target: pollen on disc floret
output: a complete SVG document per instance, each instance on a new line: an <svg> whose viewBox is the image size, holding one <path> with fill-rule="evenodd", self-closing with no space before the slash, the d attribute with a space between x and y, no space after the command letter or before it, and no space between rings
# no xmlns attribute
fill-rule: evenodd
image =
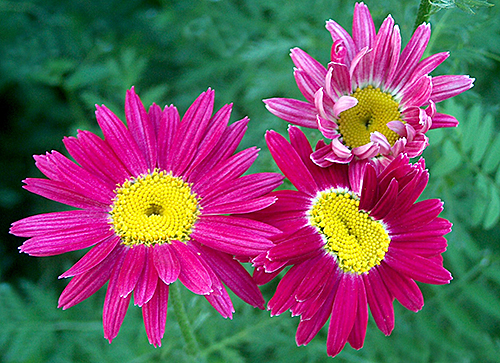
<svg viewBox="0 0 500 363"><path fill-rule="evenodd" d="M110 214L110 223L116 234L120 237L123 244L130 246L142 244L149 246L158 244L169 243L173 240L184 242L188 241L194 225L200 214L199 201L196 194L192 192L190 185L182 179L164 171L154 170L153 172L127 180L115 190L115 196Z"/></svg>
<svg viewBox="0 0 500 363"><path fill-rule="evenodd" d="M390 238L382 223L374 219L366 212L359 210L359 198L354 194L341 190L330 189L319 193L309 212L310 223L319 230L326 240L324 249L336 257L340 268L345 272L358 273L356 274L368 273L370 269L379 264L383 259L390 243Z"/></svg>
<svg viewBox="0 0 500 363"><path fill-rule="evenodd" d="M358 147L366 144L370 142L370 134L376 130L386 136L387 140L392 147L400 137L397 133L388 128L387 123L393 121L401 121L403 122L399 108L399 103L395 101L392 95L370 85L362 89L358 88L351 96L358 100L357 105L340 113L338 122L339 126L339 131L346 145L352 148Z"/></svg>

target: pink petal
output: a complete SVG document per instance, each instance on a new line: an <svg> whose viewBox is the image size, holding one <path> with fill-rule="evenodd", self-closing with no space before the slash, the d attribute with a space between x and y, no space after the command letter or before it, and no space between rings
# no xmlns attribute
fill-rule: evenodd
<svg viewBox="0 0 500 363"><path fill-rule="evenodd" d="M417 284L411 279L404 275L400 274L391 268L382 260L382 266L379 270L385 284L390 292L403 306L412 311L416 312L422 309L424 302L423 296Z"/></svg>
<svg viewBox="0 0 500 363"><path fill-rule="evenodd" d="M335 119L336 118L338 118L340 113L353 107L357 105L358 101L356 98L349 96L341 96L335 104L333 110Z"/></svg>
<svg viewBox="0 0 500 363"><path fill-rule="evenodd" d="M221 317L232 319L232 314L235 310L234 309L230 298L227 292L223 286L220 290L217 290L205 296L206 300L223 316Z"/></svg>
<svg viewBox="0 0 500 363"><path fill-rule="evenodd" d="M311 78L316 85L320 86L324 84L326 74L326 70L324 66L308 54L299 48L292 48L290 55L294 63L297 68L305 71Z"/></svg>
<svg viewBox="0 0 500 363"><path fill-rule="evenodd" d="M379 146L380 154L384 155L388 155L389 154L391 150L391 146L389 142L387 140L386 136L381 133L377 131L375 131L370 134L370 141L378 145Z"/></svg>
<svg viewBox="0 0 500 363"><path fill-rule="evenodd" d="M175 106L172 105L164 108L158 127L157 142L157 162L159 168L170 171L172 168L172 158L168 156L173 152L172 149L173 141L180 124L180 116Z"/></svg>
<svg viewBox="0 0 500 363"><path fill-rule="evenodd" d="M311 128L317 128L316 119L316 109L314 105L310 103L293 99L283 98L272 98L263 100L269 112L286 121L296 125Z"/></svg>
<svg viewBox="0 0 500 363"><path fill-rule="evenodd" d="M154 255L153 248L146 248L146 256L143 269L141 274L134 289L134 304L141 307L152 299L158 284L164 284L161 282L159 283L159 278L154 263Z"/></svg>
<svg viewBox="0 0 500 363"><path fill-rule="evenodd" d="M355 323L356 317L359 289L363 287L359 277L353 274L341 274L341 277L333 305L327 339L327 354L332 357L338 354L344 347Z"/></svg>
<svg viewBox="0 0 500 363"><path fill-rule="evenodd" d="M167 310L169 290L169 286L164 284L159 279L158 281L157 287L153 296L149 301L142 306L142 311L146 332L148 337L149 343L156 347L161 347L161 340L164 336L167 314Z"/></svg>
<svg viewBox="0 0 500 363"><path fill-rule="evenodd" d="M118 333L127 311L131 295L130 294L126 297L121 297L119 293L118 277L120 270L121 264L116 264L110 278L104 303L103 312L103 318L104 336L111 343Z"/></svg>
<svg viewBox="0 0 500 363"><path fill-rule="evenodd" d="M154 265L157 271L159 278L167 285L172 283L178 279L181 269L181 265L177 256L173 249L171 244L165 243L167 244L158 245L154 246L152 250L153 258Z"/></svg>
<svg viewBox="0 0 500 363"><path fill-rule="evenodd" d="M136 142L144 157L147 163L149 170L153 170L156 166L157 153L156 144L156 138L154 126L148 117L148 115L140 99L135 92L134 87L126 92L125 109L126 118L130 133Z"/></svg>
<svg viewBox="0 0 500 363"><path fill-rule="evenodd" d="M390 335L394 327L394 312L392 303L393 298L388 291L381 277L376 268L372 268L369 274L364 274L362 275L367 297L367 300L373 317L379 329L386 335Z"/></svg>
<svg viewBox="0 0 500 363"><path fill-rule="evenodd" d="M368 307L366 293L363 280L360 277L358 283L359 284L358 293L358 297L357 310L354 324L350 334L347 340L354 349L361 349L363 345L366 333L367 328L368 316Z"/></svg>
<svg viewBox="0 0 500 363"><path fill-rule="evenodd" d="M148 167L145 159L136 142L121 120L105 106L100 106L96 105L96 117L105 137L105 140L112 149L116 155L127 169L131 175L136 176L146 172Z"/></svg>
<svg viewBox="0 0 500 363"><path fill-rule="evenodd" d="M187 288L195 294L203 295L207 295L213 291L213 283L209 273L206 269L199 256L194 253L190 248L183 243L178 241L172 241L171 245L179 261L181 268L179 276L179 279L183 284Z"/></svg>
<svg viewBox="0 0 500 363"><path fill-rule="evenodd" d="M352 30L354 42L356 45L356 49L361 49L365 47L372 48L375 38L376 32L372 17L367 6L363 3L356 3L355 5Z"/></svg>
<svg viewBox="0 0 500 363"><path fill-rule="evenodd" d="M146 257L146 251L147 247L143 245L139 245L132 247L126 247L127 251L125 258L119 273L117 282L118 288L118 294L122 297L127 297L134 289L143 271Z"/></svg>
<svg viewBox="0 0 500 363"><path fill-rule="evenodd" d="M346 53L347 51L346 58L346 64L349 64L354 57L357 50L353 40L349 34L339 24L332 20L328 20L326 23L326 28L331 34L333 42L338 41L336 40L341 39L345 45Z"/></svg>
<svg viewBox="0 0 500 363"><path fill-rule="evenodd" d="M473 83L475 79L465 75L445 75L441 76L437 76L432 78L432 93L430 97L436 103L441 101L455 96L473 87Z"/></svg>
<svg viewBox="0 0 500 363"><path fill-rule="evenodd" d="M352 154L356 156L361 159L369 159L374 157L378 155L380 151L380 147L377 143L371 142L370 142L366 144L352 149Z"/></svg>

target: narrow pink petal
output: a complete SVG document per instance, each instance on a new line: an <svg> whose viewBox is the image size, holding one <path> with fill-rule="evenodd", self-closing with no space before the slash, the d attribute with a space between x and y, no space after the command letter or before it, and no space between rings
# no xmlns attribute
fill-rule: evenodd
<svg viewBox="0 0 500 363"><path fill-rule="evenodd" d="M188 180L191 182L196 184L198 179L202 178L207 175L206 171L214 169L224 162L235 152L245 133L249 119L246 117L227 127L216 146L214 146L210 154L206 157L197 165L195 169L191 171Z"/></svg>
<svg viewBox="0 0 500 363"><path fill-rule="evenodd" d="M276 202L276 197L260 197L262 198L247 199L240 201L233 202L222 204L212 204L209 206L203 206L203 215L220 214L240 214L249 213L261 210L266 208L270 206Z"/></svg>
<svg viewBox="0 0 500 363"><path fill-rule="evenodd" d="M121 120L105 106L100 106L96 105L96 117L105 137L105 141L106 141L123 164L127 169L131 175L137 176L147 171L147 163L136 142Z"/></svg>
<svg viewBox="0 0 500 363"><path fill-rule="evenodd" d="M167 285L172 283L178 279L181 269L181 265L175 253L171 244L163 244L154 246L152 250L153 258L154 265L157 271L159 278Z"/></svg>
<svg viewBox="0 0 500 363"><path fill-rule="evenodd" d="M426 24L424 23L417 28L408 43L402 51L397 67L395 76L391 82L386 85L389 88L397 88L402 84L408 81L421 58L424 52L430 38L431 32L430 24Z"/></svg>
<svg viewBox="0 0 500 363"><path fill-rule="evenodd" d="M145 159L149 170L153 170L156 166L157 154L155 128L153 124L149 119L148 115L139 97L135 92L134 87L126 91L125 111L127 123L130 133L136 142Z"/></svg>
<svg viewBox="0 0 500 363"><path fill-rule="evenodd" d="M359 210L370 211L376 203L378 199L377 179L376 172L374 168L371 164L367 164L365 170L361 191Z"/></svg>
<svg viewBox="0 0 500 363"><path fill-rule="evenodd" d="M286 121L296 125L311 128L317 128L316 117L317 112L314 105L308 102L285 98L272 98L263 100L269 112Z"/></svg>
<svg viewBox="0 0 500 363"><path fill-rule="evenodd" d="M459 123L457 119L453 116L445 114L437 113L436 113L434 117L432 119L432 126L429 128L432 129L447 127L457 127Z"/></svg>
<svg viewBox="0 0 500 363"><path fill-rule="evenodd" d="M370 83L370 74L369 69L366 69L362 66L366 63L369 63L371 59L371 53L372 49L367 48L369 47L365 47L358 51L358 52L353 59L349 67L349 76L351 80L351 89L354 90L359 87L363 87Z"/></svg>
<svg viewBox="0 0 500 363"><path fill-rule="evenodd" d="M279 315L289 309L295 302L295 292L297 288L303 280L312 265L311 260L307 260L304 262L293 266L283 277L279 283L273 296L268 303L268 308L271 312L271 316Z"/></svg>
<svg viewBox="0 0 500 363"><path fill-rule="evenodd" d="M200 246L204 259L226 285L231 290L244 301L253 306L264 310L264 299L255 282L243 266L230 255L219 252L205 246Z"/></svg>
<svg viewBox="0 0 500 363"><path fill-rule="evenodd" d="M297 153L295 149L289 144L283 136L273 131L268 131L266 134L266 141L270 151L277 165L283 173L297 189L306 193L314 197L318 189L317 184Z"/></svg>
<svg viewBox="0 0 500 363"><path fill-rule="evenodd" d="M380 150L380 154L384 155L388 155L391 151L391 146L387 139L385 135L377 131L375 131L370 134L370 141L377 144L378 145Z"/></svg>
<svg viewBox="0 0 500 363"><path fill-rule="evenodd" d="M282 183L284 177L280 174L274 173L257 173L246 175L238 179L237 182L231 180L221 184L206 193L201 201L201 208L215 204L222 204L246 201L260 197L272 191Z"/></svg>
<svg viewBox="0 0 500 363"><path fill-rule="evenodd" d="M372 268L369 274L363 274L362 276L365 287L367 299L373 317L378 327L386 336L391 334L394 327L394 312L392 303L393 298L388 291L377 269L378 268Z"/></svg>
<svg viewBox="0 0 500 363"><path fill-rule="evenodd" d="M119 273L117 283L118 294L122 297L127 297L134 289L143 271L146 257L146 251L147 247L143 245L139 245L132 247L127 247L127 253Z"/></svg>
<svg viewBox="0 0 500 363"><path fill-rule="evenodd" d="M356 98L349 96L341 96L335 104L333 110L335 119L336 118L338 118L340 113L353 107L357 105L358 101Z"/></svg>
<svg viewBox="0 0 500 363"><path fill-rule="evenodd" d="M153 296L157 287L159 280L158 274L155 267L154 260L154 255L153 248L146 248L146 257L144 263L144 267L140 276L134 289L134 304L140 306L140 307L147 303Z"/></svg>
<svg viewBox="0 0 500 363"><path fill-rule="evenodd" d="M203 295L207 295L213 291L213 283L209 273L206 269L199 256L194 253L188 246L181 242L177 241L172 241L171 247L172 246L179 261L181 267L179 277L179 279L183 284L187 288L195 294Z"/></svg>
<svg viewBox="0 0 500 363"><path fill-rule="evenodd" d="M34 237L27 240L19 247L20 251L33 256L50 256L77 250L89 247L109 238L115 233L110 230L108 223L97 223L92 227L76 225L72 228L49 234Z"/></svg>
<svg viewBox="0 0 500 363"><path fill-rule="evenodd" d="M371 58L370 82L375 87L379 86L386 72L390 62L390 58L392 54L391 47L391 43L393 32L395 27L393 18L389 15L383 22L377 34Z"/></svg>
<svg viewBox="0 0 500 363"><path fill-rule="evenodd" d="M327 253L319 255L314 259L318 261L310 268L310 270L304 278L303 282L296 291L295 295L296 301L302 302L314 298L314 296L320 292L329 280L334 279L337 269L335 260L333 256Z"/></svg>
<svg viewBox="0 0 500 363"><path fill-rule="evenodd" d="M392 180L388 187L385 191L383 195L379 198L377 202L370 212L370 216L376 219L381 220L390 212L395 203L396 203L399 185L397 179L392 179Z"/></svg>
<svg viewBox="0 0 500 363"><path fill-rule="evenodd" d="M365 47L371 48L374 43L376 33L374 23L368 8L364 3L356 3L355 5L352 30L353 38L357 50L361 49Z"/></svg>
<svg viewBox="0 0 500 363"><path fill-rule="evenodd" d="M58 307L64 310L73 306L84 300L93 294L103 286L108 281L115 266L121 266L121 264L125 255L123 247L117 247L99 264L84 273L72 278L70 282L61 295L58 302Z"/></svg>
<svg viewBox="0 0 500 363"><path fill-rule="evenodd" d="M169 291L169 286L164 284L159 279L157 282L157 287L153 296L149 301L142 306L142 311L145 328L149 343L156 347L161 347L161 340L164 335L167 315L167 311Z"/></svg>
<svg viewBox="0 0 500 363"><path fill-rule="evenodd" d="M326 23L326 29L330 32L333 42L337 41L338 39L342 40L345 46L346 52L346 64L349 64L354 57L357 51L355 44L351 36L339 24L332 20L328 20Z"/></svg>
<svg viewBox="0 0 500 363"><path fill-rule="evenodd" d="M432 77L432 93L430 97L435 103L439 102L446 99L453 97L473 87L473 83L475 79L470 77L466 75L444 75L440 76Z"/></svg>
<svg viewBox="0 0 500 363"><path fill-rule="evenodd" d="M359 286L358 291L358 295L357 310L354 324L350 334L348 338L348 341L353 348L358 350L362 348L364 341L366 333L368 320L368 306L365 287L364 286L364 282L360 277L358 280Z"/></svg>
<svg viewBox="0 0 500 363"><path fill-rule="evenodd" d="M114 153L107 143L91 132L78 130L77 138L71 137L64 137L63 142L70 155L85 169L94 175L107 182L112 186L125 180L129 177L129 173Z"/></svg>
<svg viewBox="0 0 500 363"><path fill-rule="evenodd" d="M446 251L447 247L447 241L445 237L442 236L432 237L410 240L412 239L403 239L399 238L391 240L391 244L392 248L403 250L409 254L422 256L420 257L431 258Z"/></svg>
<svg viewBox="0 0 500 363"><path fill-rule="evenodd" d="M363 288L361 281L359 276L345 272L341 277L333 305L327 339L327 354L332 357L337 355L344 347L354 325L356 318L359 289Z"/></svg>
<svg viewBox="0 0 500 363"><path fill-rule="evenodd" d="M378 144L373 142L370 142L366 144L352 149L352 154L356 156L361 159L370 159L378 155L380 151L380 147Z"/></svg>
<svg viewBox="0 0 500 363"><path fill-rule="evenodd" d="M148 113L148 117L153 127L154 133L155 135L159 135L158 134L160 127L161 120L163 116L163 111L162 111L160 106L155 103L153 103L147 112ZM157 142L156 149L158 144Z"/></svg>
<svg viewBox="0 0 500 363"><path fill-rule="evenodd" d="M395 220L391 222L390 226L391 230L396 228L405 229L424 225L428 223L438 216L443 209L443 202L438 199L427 199L419 202L411 206L409 210L404 214L399 215L394 218Z"/></svg>
<svg viewBox="0 0 500 363"><path fill-rule="evenodd" d="M44 156L39 156L37 164L40 162L40 157L44 157L47 164L53 174L52 178L54 181L63 183L67 188L81 195L94 200L105 205L110 204L112 199L114 196L113 187L108 184L86 170L77 165L61 154L54 150L52 153L48 153Z"/></svg>
<svg viewBox="0 0 500 363"><path fill-rule="evenodd" d="M159 168L170 171L172 168L172 160L169 160L169 156L172 148L174 138L180 124L180 116L176 107L172 105L164 108L158 127L157 142L157 163Z"/></svg>
<svg viewBox="0 0 500 363"><path fill-rule="evenodd" d="M362 188L365 171L368 164L368 160L354 160L348 164L348 173L350 190L354 193L361 195Z"/></svg>
<svg viewBox="0 0 500 363"><path fill-rule="evenodd" d="M332 291L327 297L323 303L314 316L307 320L301 320L297 329L296 338L296 343L298 346L303 345L307 345L316 335L325 324L331 315L333 303L333 300L335 296L335 291Z"/></svg>
<svg viewBox="0 0 500 363"><path fill-rule="evenodd" d="M403 122L399 121L391 121L386 124L388 128L396 133L401 136L406 136L406 130L405 125Z"/></svg>
<svg viewBox="0 0 500 363"><path fill-rule="evenodd" d="M231 156L215 167L211 169L202 176L199 179L193 186L193 191L198 194L204 197L208 193L215 188L221 183L231 181L241 176L252 164L256 159L258 155L258 149L254 147L243 150L236 154Z"/></svg>
<svg viewBox="0 0 500 363"><path fill-rule="evenodd" d="M399 62L401 46L401 39L400 30L397 24L394 28L390 41L388 53L387 68L379 83L386 89L385 85L391 83L393 78L396 76L397 68Z"/></svg>
<svg viewBox="0 0 500 363"><path fill-rule="evenodd" d="M451 274L441 265L437 264L426 258L415 255L409 254L399 249L391 248L385 256L384 261L394 269L403 274L404 274L413 279L421 282L433 284L448 284L452 279Z"/></svg>
<svg viewBox="0 0 500 363"><path fill-rule="evenodd" d="M318 129L324 137L328 139L332 139L338 137L339 134L337 130L338 130L338 125L334 121L330 119L326 119L318 115L317 118Z"/></svg>
<svg viewBox="0 0 500 363"><path fill-rule="evenodd" d="M214 101L214 91L210 89L202 93L193 103L185 113L175 135L168 157L174 175L181 175L189 166L195 156L212 114Z"/></svg>
<svg viewBox="0 0 500 363"><path fill-rule="evenodd" d="M331 81L329 82L325 80L325 88L327 92L331 93L330 97L335 100L346 94L351 94L353 90L349 69L347 65L331 62L329 65L329 77L331 77Z"/></svg>
<svg viewBox="0 0 500 363"><path fill-rule="evenodd" d="M230 298L227 292L223 286L221 290L215 290L215 291L205 296L206 300L223 316L221 317L232 319L232 313L235 312Z"/></svg>
<svg viewBox="0 0 500 363"><path fill-rule="evenodd" d="M325 244L325 242L322 237L317 231L316 227L307 226L302 229L295 232L292 236L288 236L284 241L273 247L268 251L267 258L271 260L287 260L311 253L312 252L320 252Z"/></svg>
<svg viewBox="0 0 500 363"><path fill-rule="evenodd" d="M353 156L346 158L340 158L332 151L332 147L330 143L330 145L326 145L318 149L311 154L311 159L314 163L320 167L325 168L329 167L336 162L346 164L352 160Z"/></svg>
<svg viewBox="0 0 500 363"><path fill-rule="evenodd" d="M92 268L101 263L104 259L108 257L110 253L114 250L120 241L120 237L113 234L112 236L104 240L96 245L88 252L74 265L68 270L66 272L59 276L59 278L65 278L73 276L79 275L88 271Z"/></svg>
<svg viewBox="0 0 500 363"><path fill-rule="evenodd" d="M342 159L346 159L353 156L349 148L342 143L339 139L340 138L334 138L336 139L332 139L331 146L333 153L337 156Z"/></svg>
<svg viewBox="0 0 500 363"><path fill-rule="evenodd" d="M300 91L304 96L308 102L314 103L314 95L318 90L320 88L324 86L325 78L321 84L319 84L305 71L301 69L295 69L294 74L295 79L298 87Z"/></svg>
<svg viewBox="0 0 500 363"><path fill-rule="evenodd" d="M188 170L183 175L187 175L208 156L217 144L227 127L228 122L230 117L232 108L232 104L225 105L219 110L215 114L210 120L206 133L203 137L201 141L195 157L190 166Z"/></svg>
<svg viewBox="0 0 500 363"><path fill-rule="evenodd" d="M317 85L322 86L324 83L326 74L326 70L324 66L308 54L299 48L292 48L290 55L292 60L297 68L305 71Z"/></svg>
<svg viewBox="0 0 500 363"><path fill-rule="evenodd" d="M417 284L410 278L393 270L393 269L382 260L381 267L379 270L385 284L392 295L406 308L412 311L416 312L422 309L424 302L423 296Z"/></svg>
<svg viewBox="0 0 500 363"><path fill-rule="evenodd" d="M56 212L31 216L15 222L11 226L10 233L21 237L31 237L49 234L72 228L77 225L84 226L90 228L95 225L107 221L108 215L105 211L83 210L73 210L71 211Z"/></svg>
<svg viewBox="0 0 500 363"><path fill-rule="evenodd" d="M119 289L118 280L121 264L116 264L110 278L104 303L103 312L103 318L104 336L111 343L112 341L117 335L121 326L127 311L131 295L130 294L126 297L121 297L118 290Z"/></svg>
<svg viewBox="0 0 500 363"><path fill-rule="evenodd" d="M433 82L431 76L422 76L419 80L413 83L413 85L407 88L401 93L402 99L400 103L400 107L404 108L414 106L420 107L425 105L429 103L430 98L433 91ZM433 99L434 103L436 101Z"/></svg>
<svg viewBox="0 0 500 363"><path fill-rule="evenodd" d="M235 255L250 256L254 256L264 251L273 246L273 244L265 235L269 236L278 233L278 230L264 223L247 219L228 216L205 216L198 220L192 233L191 237L197 241L217 250Z"/></svg>

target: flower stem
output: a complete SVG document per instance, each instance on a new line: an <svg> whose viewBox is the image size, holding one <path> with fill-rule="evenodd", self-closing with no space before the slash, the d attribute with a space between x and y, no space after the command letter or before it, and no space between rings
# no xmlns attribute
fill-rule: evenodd
<svg viewBox="0 0 500 363"><path fill-rule="evenodd" d="M173 306L176 316L177 321L186 344L187 352L193 359L200 357L200 351L199 346L190 323L188 317L187 313L182 301L181 293L179 288L178 283L171 284L169 289L170 295L169 302L171 302Z"/></svg>
<svg viewBox="0 0 500 363"><path fill-rule="evenodd" d="M430 1L431 0L421 0L420 4L418 9L417 16L414 27L414 30L420 25L424 22L429 22L430 17L431 15L432 5Z"/></svg>

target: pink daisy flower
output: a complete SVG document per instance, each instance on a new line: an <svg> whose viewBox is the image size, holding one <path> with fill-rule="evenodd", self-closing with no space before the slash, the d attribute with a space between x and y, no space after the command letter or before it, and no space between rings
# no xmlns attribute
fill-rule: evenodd
<svg viewBox="0 0 500 363"><path fill-rule="evenodd" d="M268 132L266 139L272 155L281 170L297 189L276 191L270 194L279 198L271 207L251 214L257 220L264 220L282 230L282 234L274 238L274 246L253 260L257 269L254 277L261 284L266 283L289 265L294 265L282 278L273 297L267 305L273 316L289 310L300 317L296 338L297 345L307 345L330 318L327 342L327 353L331 356L337 355L348 341L355 350L363 346L368 320L368 306L377 325L384 334L389 335L394 327L393 299L397 299L406 308L416 312L423 307L423 296L415 281L432 284L448 284L452 278L449 272L444 268L441 254L448 246L444 235L451 231L451 222L438 216L442 209L442 203L438 198L415 202L428 183L428 173L424 168L423 159L412 165L406 155L398 155L385 167L368 163L335 164L327 168L318 167L309 158L312 150L304 134L297 127L290 127L290 143L274 131Z"/></svg>
<svg viewBox="0 0 500 363"><path fill-rule="evenodd" d="M401 51L401 40L399 28L390 15L385 19L377 34L369 9L362 3L356 3L354 13L352 37L333 20L327 21L326 28L330 31L333 41L331 61L326 68L298 47L291 50L291 57L296 67L294 73L297 84L307 101L284 98L271 98L264 101L269 112L295 125L319 129L325 138L331 139L331 143L315 151L311 157L318 166L326 167L335 162L346 163L359 159L370 159L381 156L394 157L403 152L412 157L420 155L429 142L425 134L429 129L458 126L457 120L452 116L436 112L436 103L457 95L471 88L475 80L463 75L447 75L432 77L428 75L450 55L446 52L435 54L420 61L430 37L430 25L424 23L418 27L406 47Z"/></svg>
<svg viewBox="0 0 500 363"><path fill-rule="evenodd" d="M162 109L154 103L147 112L133 88L126 95L125 110L128 128L105 106L97 107L96 116L105 140L88 131L79 131L78 136L65 138L64 143L69 153L80 166L56 151L35 157L36 165L48 179L27 178L23 188L47 198L79 209L33 216L13 223L10 233L29 238L19 249L33 256L49 256L92 247L74 266L59 277L74 277L59 297L59 307L67 309L87 298L109 281L103 309L104 336L111 342L117 335L127 310L133 292L135 305L141 306L149 343L159 347L165 330L169 285L177 280L194 293L201 295L224 317L231 318L234 309L223 283L246 302L262 309L265 301L252 278L233 256L251 257L263 252L273 245L269 238L277 232L276 228L261 222L249 220L237 215L262 209L274 203L275 197L265 195L282 182L282 176L275 173L263 173L241 176L257 158L257 148L249 148L233 155L246 130L248 119L244 118L228 126L232 105L226 105L213 115L214 92L209 89L197 98L181 120L174 105Z"/></svg>

